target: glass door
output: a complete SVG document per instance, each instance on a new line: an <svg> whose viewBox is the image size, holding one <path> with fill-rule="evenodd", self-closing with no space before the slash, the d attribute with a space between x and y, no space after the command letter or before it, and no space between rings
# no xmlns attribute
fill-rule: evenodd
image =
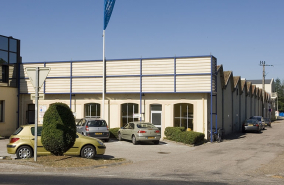
<svg viewBox="0 0 284 185"><path fill-rule="evenodd" d="M151 105L151 123L152 123L161 130L162 113L162 105Z"/></svg>

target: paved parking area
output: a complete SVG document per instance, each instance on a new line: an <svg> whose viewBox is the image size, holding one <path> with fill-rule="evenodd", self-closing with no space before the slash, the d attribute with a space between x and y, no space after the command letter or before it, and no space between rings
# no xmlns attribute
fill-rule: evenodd
<svg viewBox="0 0 284 185"><path fill-rule="evenodd" d="M133 163L124 165L84 170L78 170L67 173L74 175L92 177L123 178L171 180L194 181L198 181L221 182L227 184L284 184L284 119L273 123L272 128L268 128L261 133L239 133L233 134L221 143L208 143L198 146L192 146L170 141L162 141L158 146L151 143L145 143L134 145L129 141L122 141L112 140L106 143L107 148L105 156L111 158L125 158ZM9 140L0 140L0 155L7 155L6 150L6 145ZM49 172L49 174L61 174L57 172ZM38 169L39 174L41 169Z"/></svg>

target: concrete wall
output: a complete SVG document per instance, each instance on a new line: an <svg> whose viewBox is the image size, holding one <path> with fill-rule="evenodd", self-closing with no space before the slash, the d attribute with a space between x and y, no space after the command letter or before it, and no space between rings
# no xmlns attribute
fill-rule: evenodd
<svg viewBox="0 0 284 185"><path fill-rule="evenodd" d="M229 134L232 133L233 129L233 100L232 85L233 81L229 79L229 80L225 88L224 90L223 88L223 92L224 100L223 105L224 109L223 114L224 112L223 116L224 126L225 134Z"/></svg>
<svg viewBox="0 0 284 185"><path fill-rule="evenodd" d="M197 93L193 93L191 94L145 94L142 99L142 108L141 113L144 113L142 119L146 121L151 121L150 108L151 104L158 104L162 105L162 136L164 136L164 128L174 126L174 104L185 103L193 105L193 129L198 132L205 133L206 129L207 129L206 120L208 120L208 115L207 106L208 102L207 98L207 94ZM133 103L138 104L140 109L140 94L108 94L105 98L105 118L110 128L122 127L121 114L121 105L125 103ZM77 95L72 97L72 110L77 119L84 118L84 105L88 103L101 103L101 95ZM46 111L51 103L60 102L70 105L69 95L59 95L45 95L45 100L39 100L39 107L38 111L39 117L39 124L43 122L44 111L40 111L42 107ZM30 95L21 95L21 112L20 119L22 124L26 124L26 112L28 108L28 104L36 103L30 99Z"/></svg>
<svg viewBox="0 0 284 185"><path fill-rule="evenodd" d="M1 87L0 85L0 100L3 100L4 102L4 122L0 122L0 136L10 136L17 128L17 121L18 113L17 115L18 104L18 100L17 96L18 92L17 88L7 87Z"/></svg>

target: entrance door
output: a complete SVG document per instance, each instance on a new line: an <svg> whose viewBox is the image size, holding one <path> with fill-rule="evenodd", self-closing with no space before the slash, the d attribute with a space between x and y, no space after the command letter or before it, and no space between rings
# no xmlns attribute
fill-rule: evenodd
<svg viewBox="0 0 284 185"><path fill-rule="evenodd" d="M158 128L161 130L162 113L162 105L151 105L151 123L152 123Z"/></svg>

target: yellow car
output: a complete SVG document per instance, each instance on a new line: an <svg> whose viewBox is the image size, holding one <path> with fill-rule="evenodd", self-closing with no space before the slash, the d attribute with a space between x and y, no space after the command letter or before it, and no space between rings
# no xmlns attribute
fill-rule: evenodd
<svg viewBox="0 0 284 185"><path fill-rule="evenodd" d="M9 137L9 144L7 144L7 152L10 154L16 154L18 159L29 158L33 156L34 148L34 139L35 125L25 125L20 127ZM106 147L102 141L98 139L92 137L84 136L76 132L76 140L72 148L71 148L64 154L69 155L76 155L87 158L93 158L97 155L102 155L105 153ZM37 155L48 155L51 153L46 150L43 146L41 142L41 137L42 125L39 125L37 130L38 134Z"/></svg>

